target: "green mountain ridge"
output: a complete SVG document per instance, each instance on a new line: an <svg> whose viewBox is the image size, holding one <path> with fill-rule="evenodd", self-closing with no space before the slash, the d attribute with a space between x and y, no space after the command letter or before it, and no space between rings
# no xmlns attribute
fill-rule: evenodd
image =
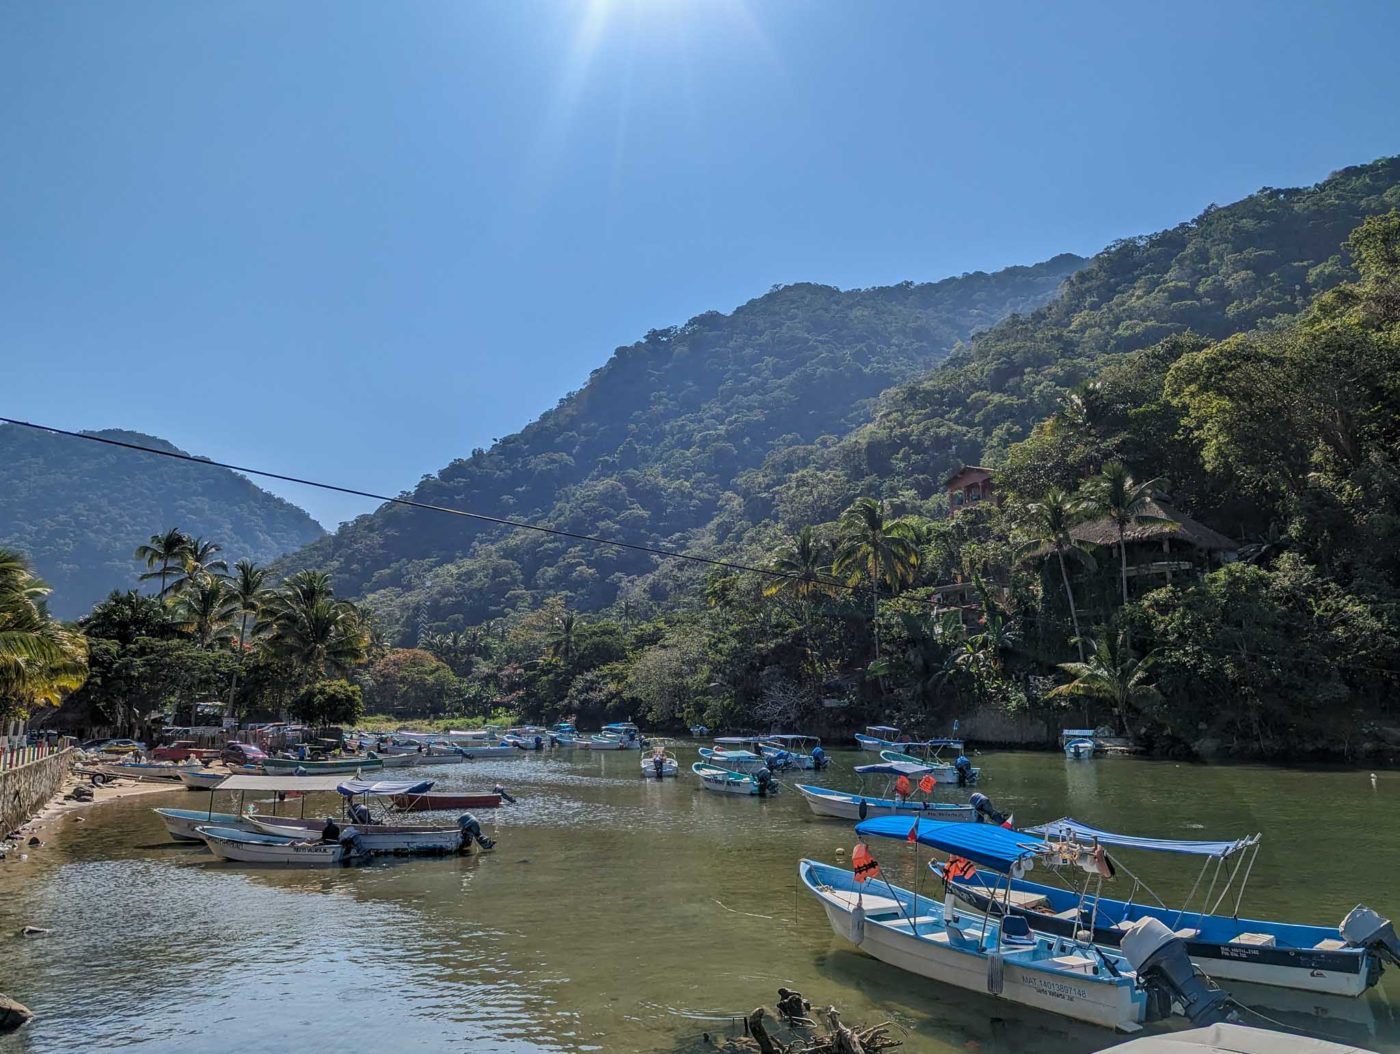
<svg viewBox="0 0 1400 1054"><path fill-rule="evenodd" d="M20 549L32 559L35 571L53 587L48 606L59 617L76 618L113 589L131 587L138 568L132 552L153 533L175 526L221 544L229 562L245 558L266 562L294 551L323 536L326 531L302 509L256 486L244 476L229 470L135 453L78 439L8 425L0 426L0 546ZM164 439L136 432L113 429L86 433L184 454Z"/></svg>

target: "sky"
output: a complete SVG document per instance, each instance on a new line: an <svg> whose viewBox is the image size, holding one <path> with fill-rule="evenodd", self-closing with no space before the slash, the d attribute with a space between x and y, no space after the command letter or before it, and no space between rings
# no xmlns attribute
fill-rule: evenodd
<svg viewBox="0 0 1400 1054"><path fill-rule="evenodd" d="M854 288L1032 263L1065 251L1091 254L1116 238L1161 229L1267 186L1310 185L1338 168L1400 152L1400 80L1393 65L1400 10L1395 2L960 3L751 0L441 0L217 3L0 0L0 414L67 428L123 427L158 435L203 456L389 494L523 426L585 380L617 347L707 310L728 311L779 283L813 281ZM286 484L266 484L331 527L375 504Z"/></svg>

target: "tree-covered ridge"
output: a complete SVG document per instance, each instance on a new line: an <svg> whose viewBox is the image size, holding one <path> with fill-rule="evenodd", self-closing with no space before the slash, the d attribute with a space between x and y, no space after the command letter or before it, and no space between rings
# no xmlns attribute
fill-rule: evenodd
<svg viewBox="0 0 1400 1054"><path fill-rule="evenodd" d="M75 617L130 577L134 549L148 540L153 525L183 524L192 534L220 538L230 559L268 560L295 550L325 534L321 527L301 509L263 490L239 474L227 470L140 454L79 439L46 434L15 426L0 426L0 545L14 547L27 555L36 573L50 584L49 606L58 616ZM173 451L178 449L160 438L122 430L104 430L93 434Z"/></svg>
<svg viewBox="0 0 1400 1054"><path fill-rule="evenodd" d="M621 349L578 390L525 429L422 480L411 494L417 500L536 521L585 534L613 534L636 542L685 544L688 533L707 527L721 511L736 476L759 465L769 453L841 435L868 419L880 392L929 368L976 330L1047 301L1083 260L1068 254L1038 265L965 275L940 282L848 291L812 284L782 286L726 315L712 311ZM380 595L380 606L393 606L398 624L424 617L437 623L454 613L473 622L501 609L508 595L567 591L592 608L612 602L623 576L650 569L650 562L624 553L581 549L534 539L511 541L501 553L477 550L468 566L454 565L479 542L503 537L497 529L403 507L386 507L359 519L297 557L299 564L328 568L346 592ZM432 597L445 591L453 596L445 611Z"/></svg>

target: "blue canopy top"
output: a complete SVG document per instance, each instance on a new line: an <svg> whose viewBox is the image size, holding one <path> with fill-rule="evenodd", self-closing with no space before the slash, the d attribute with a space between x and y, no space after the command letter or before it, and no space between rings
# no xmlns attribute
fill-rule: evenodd
<svg viewBox="0 0 1400 1054"><path fill-rule="evenodd" d="M415 782L403 781L371 781L358 779L343 781L336 787L337 791L347 797L365 794L380 796L389 796L405 794L419 794L429 791L434 785L434 781L428 780Z"/></svg>
<svg viewBox="0 0 1400 1054"><path fill-rule="evenodd" d="M1126 835L1100 830L1068 817L1025 829L1030 833L1053 839L1067 840L1086 845L1100 844L1110 846L1180 854L1224 858L1259 842L1259 835L1234 840L1202 841L1158 839Z"/></svg>
<svg viewBox="0 0 1400 1054"><path fill-rule="evenodd" d="M706 757L717 756L722 759L729 758L752 759L760 758L760 755L747 750L722 747L717 750L710 748L700 748L700 754Z"/></svg>
<svg viewBox="0 0 1400 1054"><path fill-rule="evenodd" d="M637 730L637 726L630 722L619 722L607 724L603 726L603 731L621 732L626 731L633 731Z"/></svg>
<svg viewBox="0 0 1400 1054"><path fill-rule="evenodd" d="M863 774L903 775L912 777L921 776L932 771L930 767L917 763L905 761L883 761L879 763L860 766L855 766L854 771Z"/></svg>
<svg viewBox="0 0 1400 1054"><path fill-rule="evenodd" d="M878 837L907 840L911 828L917 824L917 842L968 859L980 865L1002 873L1008 873L1030 858L1047 849L1046 843L1038 838L990 824L936 822L901 816L886 816L866 820L856 825L856 832L863 837Z"/></svg>

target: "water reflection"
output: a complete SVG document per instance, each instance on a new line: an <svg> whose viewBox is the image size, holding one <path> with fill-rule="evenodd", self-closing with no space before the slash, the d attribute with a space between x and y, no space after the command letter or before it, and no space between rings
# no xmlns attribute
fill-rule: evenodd
<svg viewBox="0 0 1400 1054"><path fill-rule="evenodd" d="M782 985L801 990L818 1005L836 1004L850 1021L893 1020L911 1052L1091 1052L1114 1041L1104 1032L912 977L861 954L832 936L820 909L797 890L796 861L804 855L830 861L853 843L848 824L815 819L797 794L756 801L707 794L690 779L684 750L681 780L642 781L636 754L520 757L417 770L443 788L484 789L499 781L520 799L517 805L479 814L500 847L487 857L387 861L345 870L274 871L217 863L199 848L171 844L150 807L204 800L184 792L105 805L21 864L0 867L0 988L30 1004L41 1017L22 1033L0 1042L3 1054L141 1045L148 1050L284 1050L352 1039L357 1048L496 1051L703 1050L702 1032L723 1032ZM1364 773L1225 768L1114 760L1069 765L1058 755L988 755L984 791L1025 823L1069 815L1135 832L1207 838L1262 830L1266 837L1245 910L1306 920L1334 920L1363 898L1387 915L1400 912L1393 876L1400 851L1400 817L1388 779L1374 790ZM1333 1000L1240 985L1236 995L1269 1018L1382 1051L1400 1051L1400 1031L1382 990L1359 1000ZM1167 860L1142 865L1164 897L1185 895L1196 871ZM892 843L878 851L894 882L929 884L906 847ZM813 781L853 789L852 753ZM55 928L50 938L25 942L12 935L28 922Z"/></svg>

